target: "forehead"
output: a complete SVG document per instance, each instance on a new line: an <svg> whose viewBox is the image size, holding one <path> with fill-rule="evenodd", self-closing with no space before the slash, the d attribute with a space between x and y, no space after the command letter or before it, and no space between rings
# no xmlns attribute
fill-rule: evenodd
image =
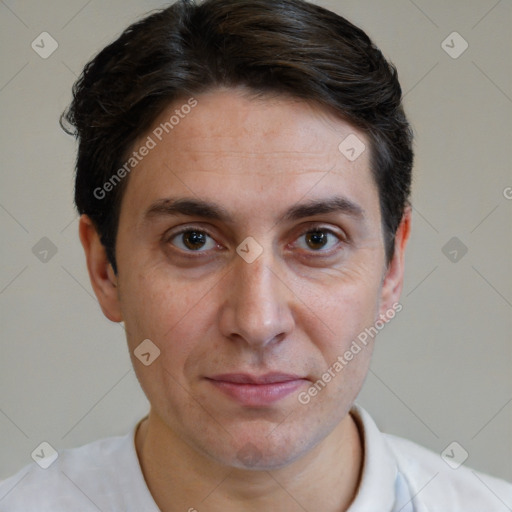
<svg viewBox="0 0 512 512"><path fill-rule="evenodd" d="M243 89L220 89L197 97L197 106L168 134L163 135L163 143L179 143L181 150L218 155L237 157L242 152L245 158L261 159L268 154L274 159L317 159L325 157L333 149L333 144L337 147L343 136L356 131L349 124L337 119L318 106L298 99L281 96L264 96L256 97ZM174 102L155 122L153 127L157 129L169 119L169 114L178 112L187 102L183 100Z"/></svg>
<svg viewBox="0 0 512 512"><path fill-rule="evenodd" d="M348 123L334 117L319 107L296 99L280 97L251 97L242 91L229 89L215 91L195 97L192 103L189 97L173 102L155 121L151 129L133 145L135 150L151 139L153 147L131 173L123 204L129 204L131 210L144 208L149 201L177 195L195 196L212 201L229 199L231 209L249 202L265 204L266 199L293 202L298 201L301 195L332 194L334 188L353 196L364 196L378 203L378 198L369 167L369 150L364 151L355 161L349 160L338 148L348 137L355 137L368 148L365 137Z"/></svg>

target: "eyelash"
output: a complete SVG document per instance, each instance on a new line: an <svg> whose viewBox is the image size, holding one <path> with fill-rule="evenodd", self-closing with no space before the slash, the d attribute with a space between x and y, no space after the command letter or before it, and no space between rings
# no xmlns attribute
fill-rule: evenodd
<svg viewBox="0 0 512 512"><path fill-rule="evenodd" d="M338 239L338 242L335 247L327 251L317 250L319 251L310 250L308 256L316 255L322 257L330 256L339 249L339 244L348 244L348 238L344 235L340 235L331 229L321 225L313 225L299 234L296 239L297 240L308 234L318 232L323 232L331 235ZM172 240L185 233L194 232L205 234L213 240L215 240L214 236L206 229L202 227L201 228L193 226L188 226L178 231L172 233L165 237L165 243L172 243ZM204 251L194 251L190 250L186 251L176 247L176 249L182 253L186 254L187 257L199 257L209 253L212 250Z"/></svg>

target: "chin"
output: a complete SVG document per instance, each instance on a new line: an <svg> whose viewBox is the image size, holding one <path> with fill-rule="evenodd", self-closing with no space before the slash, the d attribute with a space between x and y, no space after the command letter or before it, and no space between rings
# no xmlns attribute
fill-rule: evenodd
<svg viewBox="0 0 512 512"><path fill-rule="evenodd" d="M208 448L209 456L213 458L218 462L229 467L246 470L263 471L277 470L287 466L299 459L315 445L318 440L297 432L280 432L281 435L270 435L268 431L264 433L247 432L237 440L233 438L229 446L223 445L218 445L214 448L211 444Z"/></svg>
<svg viewBox="0 0 512 512"><path fill-rule="evenodd" d="M302 451L298 451L297 447L287 446L274 447L264 446L258 446L252 443L247 443L238 450L235 454L231 454L226 464L234 468L246 470L259 471L266 471L277 470L290 465L302 455Z"/></svg>

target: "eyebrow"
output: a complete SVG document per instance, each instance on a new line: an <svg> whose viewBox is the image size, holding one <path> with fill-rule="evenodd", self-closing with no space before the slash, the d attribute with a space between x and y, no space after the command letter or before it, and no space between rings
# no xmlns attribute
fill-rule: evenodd
<svg viewBox="0 0 512 512"><path fill-rule="evenodd" d="M219 205L212 202L191 198L168 198L155 201L147 210L144 216L148 220L154 217L165 216L177 216L182 215L200 217L205 219L214 220L230 224L234 224L234 219L227 209ZM293 206L281 217L280 222L289 221L294 221L323 214L341 213L359 220L364 220L366 216L363 208L356 203L345 197L339 196L334 196L325 199L317 200L313 200Z"/></svg>

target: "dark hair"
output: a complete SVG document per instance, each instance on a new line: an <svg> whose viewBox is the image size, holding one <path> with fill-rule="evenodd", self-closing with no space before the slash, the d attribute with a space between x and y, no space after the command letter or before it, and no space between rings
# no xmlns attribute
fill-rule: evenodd
<svg viewBox="0 0 512 512"><path fill-rule="evenodd" d="M110 190L107 199L98 196L97 190L107 183L122 165L135 140L146 132L169 103L179 98L199 94L217 87L243 87L256 94L281 94L315 102L363 131L370 141L371 169L379 190L387 260L392 257L396 232L409 199L413 156L412 133L401 104L402 94L396 71L364 32L337 14L301 0L207 0L199 4L192 0L179 0L167 8L152 14L132 25L88 63L73 88L73 101L60 120L63 128L78 138L79 144L76 166L75 199L78 211L90 216L100 235L115 271L115 243L121 202L127 178Z"/></svg>

